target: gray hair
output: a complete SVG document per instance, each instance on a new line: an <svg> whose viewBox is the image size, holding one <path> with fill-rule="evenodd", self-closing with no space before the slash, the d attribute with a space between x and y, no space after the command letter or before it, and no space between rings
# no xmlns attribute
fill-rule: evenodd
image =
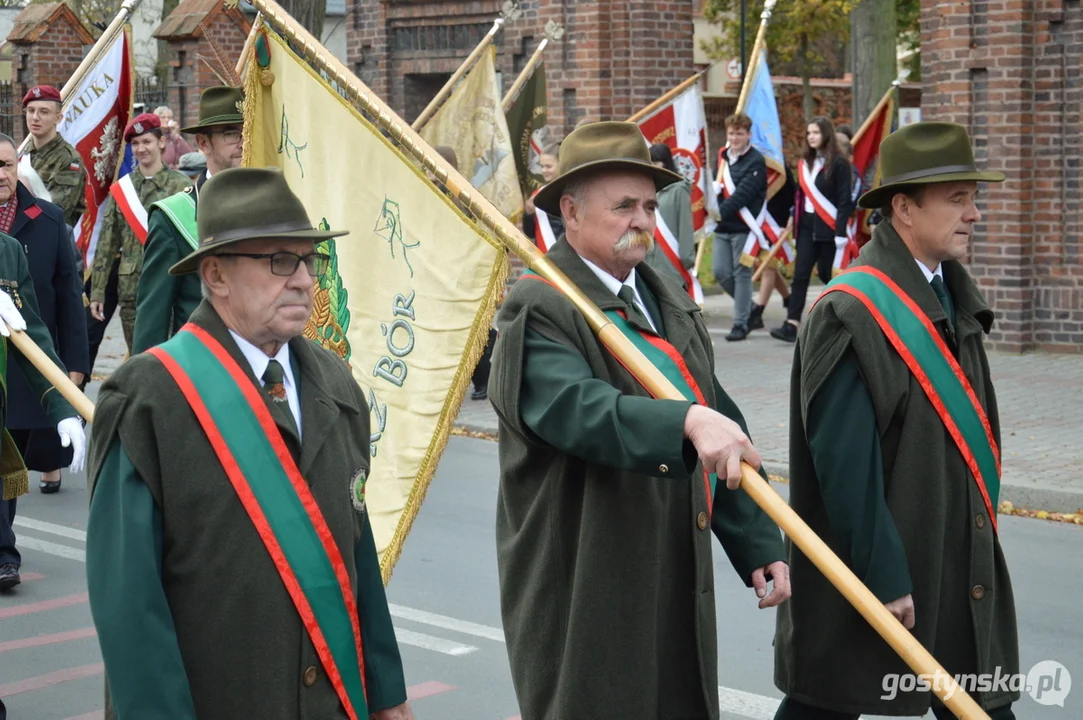
<svg viewBox="0 0 1083 720"><path fill-rule="evenodd" d="M593 178L590 176L583 176L573 179L568 182L563 189L561 197L567 196L572 198L573 201L578 208L582 208L585 203L585 199L587 188Z"/></svg>
<svg viewBox="0 0 1083 720"><path fill-rule="evenodd" d="M172 110L168 106L162 105L155 108L153 112L156 115L162 112L168 111L168 112L172 113Z"/></svg>
<svg viewBox="0 0 1083 720"><path fill-rule="evenodd" d="M4 133L0 133L0 143L5 143L9 145L18 153L18 147L16 143L12 137Z"/></svg>

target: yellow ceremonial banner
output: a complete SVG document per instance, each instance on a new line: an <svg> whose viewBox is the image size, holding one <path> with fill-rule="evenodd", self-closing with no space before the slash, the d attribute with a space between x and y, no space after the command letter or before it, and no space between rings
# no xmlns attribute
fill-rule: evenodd
<svg viewBox="0 0 1083 720"><path fill-rule="evenodd" d="M351 234L319 245L332 256L332 267L320 280L306 336L339 353L347 361L369 404L371 466L366 483L355 483L344 502L365 502L387 583L436 468L475 365L485 346L497 298L502 294L508 268L506 253L433 185L417 167L266 26L253 44L246 75L244 165L280 167L315 223Z"/></svg>
<svg viewBox="0 0 1083 720"><path fill-rule="evenodd" d="M523 214L523 199L516 168L515 158L497 81L495 65L495 48L490 47L435 114L418 132L430 146L448 146L456 152L460 173L507 217L517 223Z"/></svg>

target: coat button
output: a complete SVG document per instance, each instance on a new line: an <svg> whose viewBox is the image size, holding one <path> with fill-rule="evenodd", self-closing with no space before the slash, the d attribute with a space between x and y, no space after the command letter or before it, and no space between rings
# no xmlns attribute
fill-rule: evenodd
<svg viewBox="0 0 1083 720"><path fill-rule="evenodd" d="M985 518L984 514L978 514L975 519L975 524L978 529L984 528L985 524Z"/></svg>
<svg viewBox="0 0 1083 720"><path fill-rule="evenodd" d="M658 468L660 472L664 474L669 472L669 467L665 464L660 464Z"/></svg>
<svg viewBox="0 0 1083 720"><path fill-rule="evenodd" d="M985 593L985 589L982 585L977 585L972 588L971 594L974 600L980 600L984 597Z"/></svg>
<svg viewBox="0 0 1083 720"><path fill-rule="evenodd" d="M700 530L705 530L708 525L708 520L707 516L705 512L700 512L697 517L697 525Z"/></svg>
<svg viewBox="0 0 1083 720"><path fill-rule="evenodd" d="M318 672L314 666L310 666L305 671L303 675L303 682L306 687L311 687L317 682Z"/></svg>

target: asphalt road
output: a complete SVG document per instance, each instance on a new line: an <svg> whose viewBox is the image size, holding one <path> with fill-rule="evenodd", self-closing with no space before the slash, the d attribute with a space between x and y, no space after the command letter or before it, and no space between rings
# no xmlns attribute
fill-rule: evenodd
<svg viewBox="0 0 1083 720"><path fill-rule="evenodd" d="M509 720L518 716L500 624L493 526L497 477L496 443L454 437L450 444L388 588L416 716L421 720ZM62 492L48 497L35 492L20 500L17 530L24 557L24 584L0 598L0 695L8 705L10 720L88 720L101 717L102 697L101 662L87 602L83 557L86 505L83 477L66 477ZM1002 516L1001 529L1017 600L1024 671L1040 660L1056 660L1083 684L1083 649L1081 645L1083 577L1079 571L1083 528ZM774 611L758 611L753 593L743 587L720 551L716 556L720 642L720 678L725 718L771 719L780 695L772 685ZM1083 685L1068 695L1063 708L1041 705L1026 694L1015 707L1018 720L1059 720L1083 718Z"/></svg>

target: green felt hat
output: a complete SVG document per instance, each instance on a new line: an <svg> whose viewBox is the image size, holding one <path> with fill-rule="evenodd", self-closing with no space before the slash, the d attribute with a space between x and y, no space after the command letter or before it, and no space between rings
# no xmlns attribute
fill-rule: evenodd
<svg viewBox="0 0 1083 720"><path fill-rule="evenodd" d="M193 134L207 131L215 127L225 125L243 125L243 116L244 94L243 89L225 86L215 86L207 89L200 95L199 120L197 125L180 129L181 132Z"/></svg>
<svg viewBox="0 0 1083 720"><path fill-rule="evenodd" d="M999 182L1006 180L1003 173L992 171L979 171L975 164L970 138L962 125L946 122L918 122L893 132L881 143L879 158L882 183L861 196L858 201L859 207L871 209L883 207L894 194L912 187L929 184L966 181Z"/></svg>
<svg viewBox="0 0 1083 720"><path fill-rule="evenodd" d="M658 190L683 180L682 176L653 165L650 157L649 148L637 124L630 122L607 121L586 124L576 129L565 138L559 150L559 176L539 190L533 201L535 206L552 215L560 216L560 199L568 183L589 173L607 170L619 170L640 172L652 178Z"/></svg>
<svg viewBox="0 0 1083 720"><path fill-rule="evenodd" d="M302 202L290 189L282 172L276 168L241 168L223 170L207 180L200 191L197 223L199 242L199 248L169 269L170 275L181 275L197 271L203 258L214 254L223 248L245 240L258 239L272 240L293 239L321 240L346 235L348 231L324 231L313 227Z"/></svg>

